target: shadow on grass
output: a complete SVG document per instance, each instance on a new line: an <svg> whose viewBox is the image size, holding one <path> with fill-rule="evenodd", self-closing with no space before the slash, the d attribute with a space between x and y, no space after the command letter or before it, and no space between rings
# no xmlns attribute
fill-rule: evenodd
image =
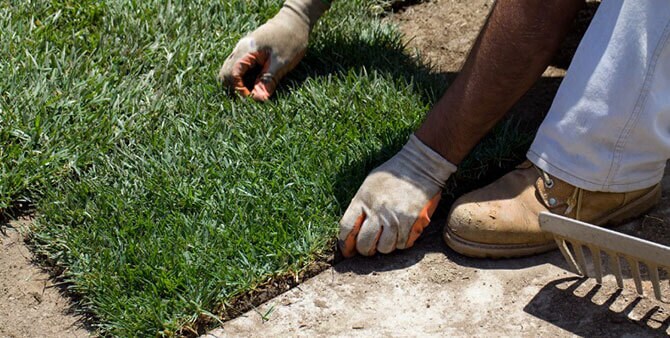
<svg viewBox="0 0 670 338"><path fill-rule="evenodd" d="M616 336L666 336L670 325L670 316L650 300L638 297L633 297L632 301L619 290L604 296L604 300L595 301L597 294L602 293L601 286L597 285L589 286L586 279L573 277L556 280L544 286L524 308L525 312L579 336L610 336L613 332L617 332ZM583 292L576 292L579 288ZM596 322L600 325L591 325ZM610 323L603 326L602 323Z"/></svg>
<svg viewBox="0 0 670 338"><path fill-rule="evenodd" d="M35 207L32 203L16 201L9 208L5 209L0 209L0 234L5 234L5 228L15 228L9 223L22 217L34 215L35 211Z"/></svg>
<svg viewBox="0 0 670 338"><path fill-rule="evenodd" d="M424 65L398 48L383 41L372 43L360 39L352 41L340 40L330 41L310 53L301 64L279 87L278 91L288 94L309 79L346 74L353 70L357 73L372 69L381 74L413 85L415 89L429 105L433 105L458 75L458 72L435 72L430 66ZM490 133L461 165L447 189L447 194L453 197L492 182L524 159L527 148L541 122L549 108L563 77L541 77L517 103L510 110L507 117L499 123L499 127L504 125L511 126L508 135L502 135L500 128L496 128ZM402 147L413 130L407 129L396 133L396 137L383 144L377 152L342 169L338 175L336 198L341 206L346 207L368 172L391 157ZM366 58L361 54L361 50L374 57ZM489 149L481 149L487 146L498 148L493 152Z"/></svg>

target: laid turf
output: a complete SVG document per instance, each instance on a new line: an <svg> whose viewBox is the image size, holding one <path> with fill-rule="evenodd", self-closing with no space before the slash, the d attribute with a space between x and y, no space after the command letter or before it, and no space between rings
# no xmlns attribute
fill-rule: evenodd
<svg viewBox="0 0 670 338"><path fill-rule="evenodd" d="M218 68L240 37L276 13L281 0L106 0L69 0L5 1L0 1L0 179L0 209L10 209L20 200L36 204L38 219L33 230L35 249L53 264L63 268L63 276L79 299L78 310L94 315L94 324L105 334L123 336L171 335L203 316L215 317L219 307L274 275L299 270L332 249L340 215L367 172L399 149L446 83L404 53L398 32L377 18L378 8L363 0L342 1L321 21L313 35L308 55L269 103L261 104L232 96L215 81ZM459 175L463 181L481 176L488 166L511 159L528 139L517 134L514 122L507 122L464 166Z"/></svg>

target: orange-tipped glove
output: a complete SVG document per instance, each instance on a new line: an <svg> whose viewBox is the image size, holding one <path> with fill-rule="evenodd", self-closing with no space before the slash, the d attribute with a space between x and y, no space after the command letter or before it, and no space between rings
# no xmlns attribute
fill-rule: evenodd
<svg viewBox="0 0 670 338"><path fill-rule="evenodd" d="M456 167L422 142L412 134L408 143L392 158L372 171L365 180L354 197L340 222L339 246L344 256L351 257L358 253L367 256L373 255L377 252L388 253L396 249L410 248L430 221L430 217L437 206L440 199L442 188L450 175L456 171Z"/></svg>
<svg viewBox="0 0 670 338"><path fill-rule="evenodd" d="M243 96L251 96L258 101L266 101L273 93L280 79L295 67L304 55L308 44L308 37L311 30L321 15L329 8L328 1L324 0L287 0L277 15L251 33L240 40L221 68L218 78L227 86L232 87ZM261 73L255 81L254 87L251 91L245 87L243 80L245 73L256 67L262 67Z"/></svg>

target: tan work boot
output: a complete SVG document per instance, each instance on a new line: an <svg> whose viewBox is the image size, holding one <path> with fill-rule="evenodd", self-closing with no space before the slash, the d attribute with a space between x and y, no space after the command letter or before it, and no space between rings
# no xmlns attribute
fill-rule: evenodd
<svg viewBox="0 0 670 338"><path fill-rule="evenodd" d="M649 210L659 201L661 193L660 184L645 189L624 193L591 192L575 187L542 171L527 161L514 170L490 185L467 194L458 199L453 205L444 230L444 241L455 251L468 256L497 258L525 256L548 251L556 247L552 236L541 231L537 217L541 211L547 211L598 225L614 225L638 216Z"/></svg>

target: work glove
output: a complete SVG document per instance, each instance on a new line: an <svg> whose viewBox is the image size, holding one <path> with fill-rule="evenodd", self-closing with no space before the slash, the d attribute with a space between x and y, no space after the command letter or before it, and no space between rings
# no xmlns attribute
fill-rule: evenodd
<svg viewBox="0 0 670 338"><path fill-rule="evenodd" d="M456 171L456 167L422 142L413 134L406 145L392 158L372 171L366 178L351 202L340 222L339 244L344 257L351 257L358 253L369 257L377 252L388 253L396 249L403 249L411 247L427 225L440 200L442 188L450 175Z"/></svg>
<svg viewBox="0 0 670 338"><path fill-rule="evenodd" d="M277 15L251 33L240 40L221 68L219 78L225 85L233 88L243 96L251 96L258 101L266 101L273 93L280 79L296 66L304 55L308 44L308 37L311 30L319 18L329 7L327 0L287 0ZM261 73L256 80L252 92L244 86L243 78L248 71L256 67L262 67Z"/></svg>

